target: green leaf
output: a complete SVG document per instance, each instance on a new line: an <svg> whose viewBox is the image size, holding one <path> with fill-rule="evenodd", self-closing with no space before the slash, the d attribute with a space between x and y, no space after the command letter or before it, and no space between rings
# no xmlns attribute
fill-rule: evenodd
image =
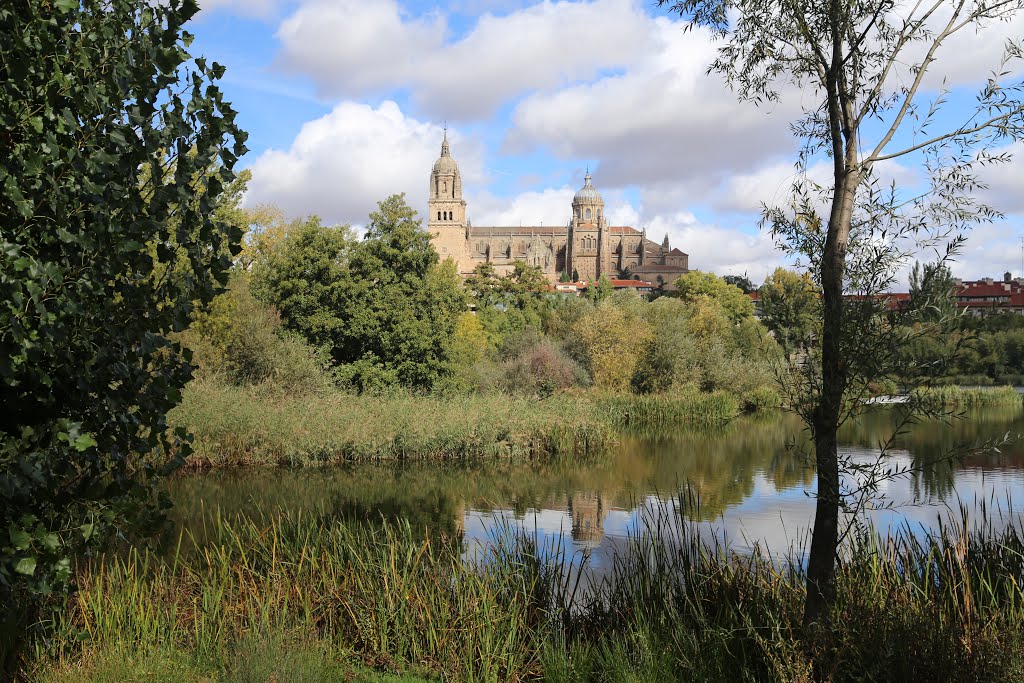
<svg viewBox="0 0 1024 683"><path fill-rule="evenodd" d="M79 0L56 0L56 5L59 10L65 12L69 12L79 8Z"/></svg>
<svg viewBox="0 0 1024 683"><path fill-rule="evenodd" d="M97 442L91 434L85 433L76 438L72 445L77 451L82 452L97 445Z"/></svg>
<svg viewBox="0 0 1024 683"><path fill-rule="evenodd" d="M37 562L36 558L32 557L27 557L20 560L15 567L15 572L23 575L30 576L34 574Z"/></svg>
<svg viewBox="0 0 1024 683"><path fill-rule="evenodd" d="M45 549L51 552L57 550L60 545L60 540L58 535L54 533L47 533L41 539L41 543Z"/></svg>
<svg viewBox="0 0 1024 683"><path fill-rule="evenodd" d="M31 543L31 537L29 533L22 529L11 526L9 529L9 534L12 546L17 550L24 550L30 547Z"/></svg>
<svg viewBox="0 0 1024 683"><path fill-rule="evenodd" d="M88 541L94 533L94 523L85 523L79 527L82 533L84 540Z"/></svg>

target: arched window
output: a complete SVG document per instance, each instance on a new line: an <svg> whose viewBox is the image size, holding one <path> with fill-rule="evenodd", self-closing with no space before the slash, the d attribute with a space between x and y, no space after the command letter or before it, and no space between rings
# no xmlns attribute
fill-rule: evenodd
<svg viewBox="0 0 1024 683"><path fill-rule="evenodd" d="M588 208L586 210L586 217L587 219L591 219L591 210L592 209Z"/></svg>
<svg viewBox="0 0 1024 683"><path fill-rule="evenodd" d="M440 211L438 211L437 220L442 220L442 215Z"/></svg>
<svg viewBox="0 0 1024 683"><path fill-rule="evenodd" d="M599 207L596 211L596 216L599 220L601 216L601 210Z"/></svg>

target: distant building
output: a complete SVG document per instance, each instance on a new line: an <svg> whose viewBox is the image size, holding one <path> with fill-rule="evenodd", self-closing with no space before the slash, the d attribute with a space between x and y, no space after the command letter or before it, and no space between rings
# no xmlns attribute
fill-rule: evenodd
<svg viewBox="0 0 1024 683"><path fill-rule="evenodd" d="M427 226L441 259L452 257L462 275L468 275L481 263L491 263L500 276L510 272L518 260L539 268L554 282L564 273L581 281L593 282L603 275L617 280L627 270L632 278L656 286L670 286L680 276L688 272L688 254L670 246L667 235L661 244L647 239L646 231L627 226L609 226L606 221L603 198L592 184L590 173L572 201L570 218L565 226L473 226L468 218L459 168L450 153L450 147L445 133L440 155L430 173Z"/></svg>
<svg viewBox="0 0 1024 683"><path fill-rule="evenodd" d="M978 317L1001 313L1011 313L1024 315L1024 278L1013 278L1008 271L1000 282L990 278L972 281L954 280L954 293L958 306L967 310L968 314Z"/></svg>

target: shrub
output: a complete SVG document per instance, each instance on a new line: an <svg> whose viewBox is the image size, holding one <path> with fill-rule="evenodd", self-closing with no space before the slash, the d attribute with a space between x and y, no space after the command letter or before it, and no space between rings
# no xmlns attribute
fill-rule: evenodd
<svg viewBox="0 0 1024 683"><path fill-rule="evenodd" d="M558 346L547 340L543 340L524 350L520 355L504 364L503 388L510 393L534 394L547 397L555 391L588 384L589 378L584 370L564 353Z"/></svg>
<svg viewBox="0 0 1024 683"><path fill-rule="evenodd" d="M334 384L326 352L313 349L297 333L286 331L277 312L273 307L258 301L252 296L247 275L237 272L232 279L230 289L215 299L208 314L200 316L190 330L182 335L183 340L193 351L194 359L203 374L218 376L230 384L246 386L270 382L284 390L301 392L322 391Z"/></svg>

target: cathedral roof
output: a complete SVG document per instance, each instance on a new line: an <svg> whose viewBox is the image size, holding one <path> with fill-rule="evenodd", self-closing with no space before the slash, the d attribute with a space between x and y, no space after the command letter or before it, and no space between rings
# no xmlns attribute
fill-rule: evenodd
<svg viewBox="0 0 1024 683"><path fill-rule="evenodd" d="M458 165L451 156L446 130L442 144L441 154L433 166L433 172L443 174L458 174Z"/></svg>
<svg viewBox="0 0 1024 683"><path fill-rule="evenodd" d="M576 192L573 202L574 204L581 201L586 202L604 202L599 192L591 185L591 177L588 171L585 177L585 185Z"/></svg>

